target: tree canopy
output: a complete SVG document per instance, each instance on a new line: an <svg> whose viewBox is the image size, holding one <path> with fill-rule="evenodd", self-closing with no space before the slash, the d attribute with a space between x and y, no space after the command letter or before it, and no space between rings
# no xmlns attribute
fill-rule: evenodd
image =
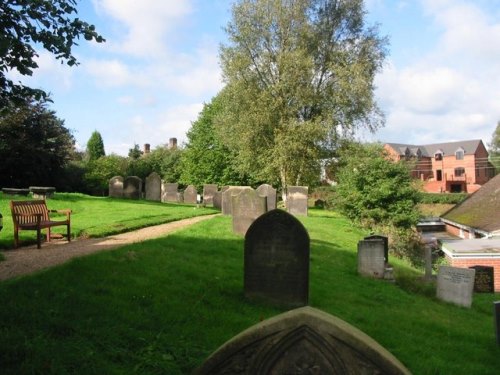
<svg viewBox="0 0 500 375"><path fill-rule="evenodd" d="M492 164L494 165L497 172L500 171L500 121L499 121L492 135L492 139L490 144L489 145L489 158Z"/></svg>
<svg viewBox="0 0 500 375"><path fill-rule="evenodd" d="M47 95L44 91L27 87L20 83L16 83L6 76L10 70L16 70L19 74L30 76L38 66L36 60L38 47L42 47L51 53L57 58L71 66L78 63L73 51L73 46L77 45L76 40L82 37L87 40L93 40L99 43L105 41L96 31L94 26L75 17L77 0L1 0L0 5L0 108L10 101L19 103L27 98L46 99Z"/></svg>
<svg viewBox="0 0 500 375"><path fill-rule="evenodd" d="M89 139L87 143L86 151L88 160L91 161L96 160L103 156L105 156L105 152L104 145L101 134L97 131L94 131Z"/></svg>
<svg viewBox="0 0 500 375"><path fill-rule="evenodd" d="M232 19L225 29L230 41L220 49L221 64L225 83L223 111L217 116L216 128L225 145L234 152L239 170L249 172L257 179L285 186L304 184L319 176L320 160L325 154L334 150L338 141L361 127L374 130L383 124L383 117L374 99L374 76L381 67L386 54L386 39L379 36L376 27L365 27L363 0L342 1L328 0L239 0L232 7Z"/></svg>

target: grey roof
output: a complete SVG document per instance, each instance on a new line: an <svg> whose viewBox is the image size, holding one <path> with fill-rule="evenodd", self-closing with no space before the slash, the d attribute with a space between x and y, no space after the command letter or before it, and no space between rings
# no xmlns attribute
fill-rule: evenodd
<svg viewBox="0 0 500 375"><path fill-rule="evenodd" d="M483 142L480 140L465 140L467 141L462 141L439 143L423 145L402 144L396 143L385 143L392 147L395 151L399 151L400 155L404 155L407 148L408 148L413 156L416 155L417 150L420 149L423 156L433 157L437 151L441 151L444 156L450 155L454 155L459 148L463 149L465 154L474 154L479 146Z"/></svg>

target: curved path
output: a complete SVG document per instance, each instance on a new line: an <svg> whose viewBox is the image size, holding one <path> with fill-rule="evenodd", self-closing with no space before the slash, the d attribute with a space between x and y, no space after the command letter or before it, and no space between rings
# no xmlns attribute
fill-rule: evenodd
<svg viewBox="0 0 500 375"><path fill-rule="evenodd" d="M41 249L37 249L35 245L24 247L17 249L4 251L5 260L0 262L0 281L27 274L56 265L61 264L73 258L105 250L110 250L126 244L139 242L163 236L198 222L212 218L220 214L215 214L185 219L155 226L148 227L133 231L102 238L78 239L68 242L65 240L55 240L48 243L43 243Z"/></svg>

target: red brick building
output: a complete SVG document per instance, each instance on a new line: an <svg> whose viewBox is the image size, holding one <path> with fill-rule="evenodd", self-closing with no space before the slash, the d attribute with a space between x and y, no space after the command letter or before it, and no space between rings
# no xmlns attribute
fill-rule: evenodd
<svg viewBox="0 0 500 375"><path fill-rule="evenodd" d="M431 193L450 192L462 192L473 193L494 176L494 167L488 160L488 153L481 139L465 141L430 144L426 145L415 145L391 143L387 143L383 146L393 160L406 160L414 162L412 173L414 177L422 180L424 190Z"/></svg>

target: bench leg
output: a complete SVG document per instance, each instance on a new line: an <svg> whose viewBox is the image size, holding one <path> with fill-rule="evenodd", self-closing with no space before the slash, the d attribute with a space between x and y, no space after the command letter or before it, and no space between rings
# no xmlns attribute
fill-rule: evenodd
<svg viewBox="0 0 500 375"><path fill-rule="evenodd" d="M71 242L71 237L70 224L68 224L67 227L67 238L68 242Z"/></svg>
<svg viewBox="0 0 500 375"><path fill-rule="evenodd" d="M37 231L37 248L40 249L41 247L41 230L38 226Z"/></svg>
<svg viewBox="0 0 500 375"><path fill-rule="evenodd" d="M50 242L51 236L51 228L49 227L48 226L46 236L47 242Z"/></svg>
<svg viewBox="0 0 500 375"><path fill-rule="evenodd" d="M17 248L18 248L19 244L19 240L18 229L19 228L15 227L14 232L14 247Z"/></svg>

